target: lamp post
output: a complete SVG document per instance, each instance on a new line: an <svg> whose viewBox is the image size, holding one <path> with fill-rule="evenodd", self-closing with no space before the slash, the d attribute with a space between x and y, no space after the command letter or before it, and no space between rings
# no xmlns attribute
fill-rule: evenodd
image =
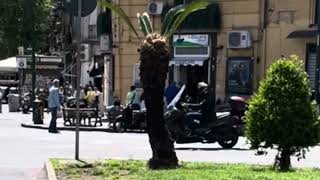
<svg viewBox="0 0 320 180"><path fill-rule="evenodd" d="M36 87L36 71L35 67L36 65L35 56L35 52L34 47L33 45L31 50L32 52L32 102L33 122L38 122L36 114L35 105L35 101L36 97L35 95L36 91L35 93Z"/></svg>
<svg viewBox="0 0 320 180"><path fill-rule="evenodd" d="M81 56L81 49L80 51L81 45L81 18L82 4L82 0L78 0L78 32L79 30L77 41L77 53L76 66L77 70L76 75L76 87L77 85L76 92L76 131L75 136L76 134L75 141L75 159L78 160L79 160L79 134L80 116L80 112L79 114L80 106L80 78L81 72L80 74L81 68L80 58Z"/></svg>
<svg viewBox="0 0 320 180"><path fill-rule="evenodd" d="M319 85L319 78L320 74L319 70L320 62L320 3L318 0L317 3L317 34L317 54L316 63L315 86L315 98L318 104L320 102Z"/></svg>

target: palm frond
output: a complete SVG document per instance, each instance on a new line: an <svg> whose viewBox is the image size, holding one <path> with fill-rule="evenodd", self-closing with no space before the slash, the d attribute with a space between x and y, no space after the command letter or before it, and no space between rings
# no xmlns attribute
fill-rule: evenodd
<svg viewBox="0 0 320 180"><path fill-rule="evenodd" d="M143 18L140 14L141 13L137 13L137 16L141 31L143 32L144 36L147 36L148 34L148 32L146 24Z"/></svg>
<svg viewBox="0 0 320 180"><path fill-rule="evenodd" d="M185 10L185 6L183 5L179 5L177 6L176 6L170 9L166 14L164 19L162 23L161 31L161 35L164 35L168 29L166 28L172 26L173 23L175 19L178 15L180 13L184 11Z"/></svg>
<svg viewBox="0 0 320 180"><path fill-rule="evenodd" d="M124 12L122 8L117 5L114 4L108 0L99 0L100 5L103 7L107 8L111 10L116 14L129 26L130 30L132 30L137 37L139 40L140 38L138 32L137 32L132 23L128 15Z"/></svg>
<svg viewBox="0 0 320 180"><path fill-rule="evenodd" d="M145 14L144 12L142 16L145 22L147 30L147 31L150 33L148 34L153 33L153 27L152 27L150 18L148 14L148 13L145 12Z"/></svg>
<svg viewBox="0 0 320 180"><path fill-rule="evenodd" d="M214 3L217 1L215 0L196 0L186 6L184 10L180 13L171 26L167 26L166 31L165 29L164 37L168 38L172 36L185 19L193 12L204 9L209 5Z"/></svg>

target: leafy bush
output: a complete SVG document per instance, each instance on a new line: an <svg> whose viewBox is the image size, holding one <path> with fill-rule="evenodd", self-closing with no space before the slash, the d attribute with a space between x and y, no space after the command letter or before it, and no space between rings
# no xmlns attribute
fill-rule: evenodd
<svg viewBox="0 0 320 180"><path fill-rule="evenodd" d="M246 134L252 147L260 152L265 152L266 148L271 148L279 150L275 162L275 167L285 171L290 169L290 155L296 155L299 159L304 157L308 147L317 145L320 140L320 122L317 113L316 103L312 103L308 77L306 73L303 69L303 64L296 55L286 59L281 59L273 63L267 72L265 79L260 82L260 86L257 92L249 102L249 110L245 113L246 125Z"/></svg>

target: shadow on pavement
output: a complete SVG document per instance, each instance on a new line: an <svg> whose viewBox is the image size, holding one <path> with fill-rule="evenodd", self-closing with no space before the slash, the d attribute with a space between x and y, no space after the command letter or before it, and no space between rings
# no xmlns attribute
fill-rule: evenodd
<svg viewBox="0 0 320 180"><path fill-rule="evenodd" d="M178 147L180 148L175 148L175 150L180 151L219 151L223 150L226 151L224 150L231 151L249 151L252 149L244 148L233 148L229 149L219 148L206 148L190 147Z"/></svg>

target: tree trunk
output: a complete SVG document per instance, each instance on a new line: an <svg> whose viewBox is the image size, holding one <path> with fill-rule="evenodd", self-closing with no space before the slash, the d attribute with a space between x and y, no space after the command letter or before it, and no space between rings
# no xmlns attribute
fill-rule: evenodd
<svg viewBox="0 0 320 180"><path fill-rule="evenodd" d="M289 170L291 166L291 162L290 159L291 153L290 149L286 149L286 148L282 150L280 154L280 157L276 156L275 168L279 169L281 171L287 171Z"/></svg>
<svg viewBox="0 0 320 180"><path fill-rule="evenodd" d="M178 160L174 148L174 141L170 138L168 130L166 127L165 122L163 116L163 89L155 87L153 88L144 88L145 93L146 97L147 119L147 129L149 137L149 142L151 146L152 152L153 152L152 157L149 162L149 167L153 169L174 167L178 165Z"/></svg>
<svg viewBox="0 0 320 180"><path fill-rule="evenodd" d="M163 99L166 76L167 76L169 59L169 49L164 40L160 35L156 34L152 34L147 36L145 41L141 48L140 55L141 64L140 65L140 75L143 86L145 98L145 102L147 110L147 130L149 137L149 142L151 146L152 152L152 157L148 163L149 167L153 169L166 168L172 168L178 166L178 160L174 148L174 141L170 138L169 133L164 121L163 112Z"/></svg>

